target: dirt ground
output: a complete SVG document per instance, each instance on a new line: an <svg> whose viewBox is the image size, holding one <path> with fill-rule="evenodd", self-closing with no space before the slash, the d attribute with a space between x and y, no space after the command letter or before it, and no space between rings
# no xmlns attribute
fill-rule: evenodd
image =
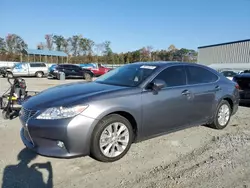
<svg viewBox="0 0 250 188"><path fill-rule="evenodd" d="M67 188L71 187L82 188L84 187L89 188L131 187L140 188L190 187L194 188L203 187L207 188L216 187L250 187L250 108L246 107L240 107L236 115L232 117L230 124L225 130L215 130L204 126L194 127L132 145L131 149L125 157L118 161L113 163L101 163L87 157L72 159L57 159L38 156L26 150L21 141L19 135L20 126L18 118L11 120L6 120L0 119L0 177L0 184L4 187L12 187L9 183L15 181L16 187L24 188L27 187L50 187ZM80 80L71 80L63 81L31 78L27 78L28 89L41 91L43 89L67 82L74 82ZM7 89L6 79L0 78L0 94Z"/></svg>

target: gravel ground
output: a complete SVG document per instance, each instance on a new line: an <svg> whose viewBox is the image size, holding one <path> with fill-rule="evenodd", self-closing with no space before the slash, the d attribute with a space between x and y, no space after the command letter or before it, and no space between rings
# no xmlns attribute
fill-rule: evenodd
<svg viewBox="0 0 250 188"><path fill-rule="evenodd" d="M173 133L146 141L132 145L131 149L125 157L118 161L113 163L101 163L87 157L72 159L57 159L38 156L26 150L23 145L19 137L20 124L18 118L11 120L6 120L0 119L0 174L2 178L0 182L5 187L18 187L22 188L29 187L50 187L67 188L71 187L82 188L100 187L104 188L117 187L133 187L137 188L142 187L162 188L169 187L203 187L207 188L216 187L250 187L250 123L249 119L250 112L250 108L246 107L240 107L236 115L232 117L230 124L225 130L215 130L203 126L195 127ZM78 80L70 80L64 81L30 78L26 78L28 86L28 90L37 90L39 91L58 84L80 81ZM0 92L2 93L7 89L6 79L0 78ZM15 186L10 184L15 181Z"/></svg>

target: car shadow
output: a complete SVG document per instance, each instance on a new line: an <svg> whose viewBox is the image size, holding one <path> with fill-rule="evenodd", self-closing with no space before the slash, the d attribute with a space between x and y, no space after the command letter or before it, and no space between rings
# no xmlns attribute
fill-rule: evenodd
<svg viewBox="0 0 250 188"><path fill-rule="evenodd" d="M250 108L250 104L240 104L241 107L246 107Z"/></svg>
<svg viewBox="0 0 250 188"><path fill-rule="evenodd" d="M14 165L10 165L6 166L3 173L2 184L2 188L13 188L15 187L26 188L30 187L35 188L52 188L53 186L53 175L52 166L50 162L44 163L35 163L29 166L29 163L37 157L37 154L25 148L25 149L21 150L18 155L17 157L20 162L18 164ZM47 182L44 182L43 178L43 174L38 170L41 169L46 169L48 172L48 178Z"/></svg>

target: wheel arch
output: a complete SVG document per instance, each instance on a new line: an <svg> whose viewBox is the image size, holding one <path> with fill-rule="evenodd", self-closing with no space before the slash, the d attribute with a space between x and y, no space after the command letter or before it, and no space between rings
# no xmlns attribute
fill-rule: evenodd
<svg viewBox="0 0 250 188"><path fill-rule="evenodd" d="M44 75L45 74L44 71L39 71L41 70L37 71L36 70L35 75L36 77L38 73L42 73Z"/></svg>
<svg viewBox="0 0 250 188"><path fill-rule="evenodd" d="M226 100L230 105L232 111L234 107L234 105L233 98L229 95L226 95L222 97L218 102L218 105L221 101Z"/></svg>
<svg viewBox="0 0 250 188"><path fill-rule="evenodd" d="M101 121L101 120L109 115L116 114L121 116L127 119L130 123L133 129L134 135L134 140L136 140L138 133L139 126L139 122L137 122L136 118L134 117L136 117L131 111L124 109L118 108L114 108L116 109L109 110L104 113L103 113L97 117L98 121L97 124L93 127L91 135L92 138L92 135L96 126L97 126L99 121Z"/></svg>

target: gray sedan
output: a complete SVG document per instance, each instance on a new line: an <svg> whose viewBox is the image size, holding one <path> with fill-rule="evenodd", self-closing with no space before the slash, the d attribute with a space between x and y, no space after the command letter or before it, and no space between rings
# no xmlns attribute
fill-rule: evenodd
<svg viewBox="0 0 250 188"><path fill-rule="evenodd" d="M25 102L19 116L22 125L21 132L21 137L23 142L27 147L41 155L53 157L66 158L84 156L88 155L99 161L108 162L112 162L120 159L127 153L132 143L134 143L171 132L194 126L202 125L206 124L216 129L223 129L228 125L231 116L237 112L239 101L239 92L235 83L229 80L215 70L201 65L190 63L162 62L139 62L137 63L129 64L113 70L100 77L94 82L86 83L82 82L71 84L60 85L46 90L31 98Z"/></svg>

